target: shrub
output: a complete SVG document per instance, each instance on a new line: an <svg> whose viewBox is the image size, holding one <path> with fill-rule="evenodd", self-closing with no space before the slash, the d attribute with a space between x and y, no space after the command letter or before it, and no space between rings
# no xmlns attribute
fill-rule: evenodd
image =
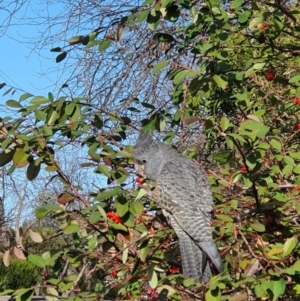
<svg viewBox="0 0 300 301"><path fill-rule="evenodd" d="M39 276L37 269L34 265L27 261L21 260L14 260L10 262L9 267L5 267L1 261L0 268L0 291L5 291L3 290L11 289L15 290L26 287L30 287L38 282Z"/></svg>

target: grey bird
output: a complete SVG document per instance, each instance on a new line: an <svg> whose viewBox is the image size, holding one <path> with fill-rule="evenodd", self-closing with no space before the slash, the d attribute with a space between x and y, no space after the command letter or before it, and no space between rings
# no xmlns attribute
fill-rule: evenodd
<svg viewBox="0 0 300 301"><path fill-rule="evenodd" d="M134 148L134 156L135 168L138 174L143 175L156 182L156 187L151 197L162 207L164 214L178 237L181 255L183 276L189 278L193 278L197 281L202 282L206 282L211 278L212 274L210 266L207 262L207 256L209 257L219 273L223 271L223 264L218 250L213 240L210 224L213 207L213 200L211 191L205 171L195 162L181 155L178 151L159 141L154 140L147 132L141 130Z"/></svg>

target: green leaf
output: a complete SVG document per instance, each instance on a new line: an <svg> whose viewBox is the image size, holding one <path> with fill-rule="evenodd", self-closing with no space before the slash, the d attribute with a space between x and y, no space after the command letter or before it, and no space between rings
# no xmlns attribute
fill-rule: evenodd
<svg viewBox="0 0 300 301"><path fill-rule="evenodd" d="M46 291L45 297L47 301L57 301L59 299L58 296L59 295L57 290L53 287L48 287L47 286Z"/></svg>
<svg viewBox="0 0 300 301"><path fill-rule="evenodd" d="M139 191L137 196L135 200L138 200L144 196L147 195L147 190L146 190L143 188L142 187Z"/></svg>
<svg viewBox="0 0 300 301"><path fill-rule="evenodd" d="M58 63L65 59L67 55L67 52L63 52L57 56L56 59L56 63Z"/></svg>
<svg viewBox="0 0 300 301"><path fill-rule="evenodd" d="M265 226L263 224L256 222L258 223L254 223L250 224L250 227L254 230L258 232L265 232Z"/></svg>
<svg viewBox="0 0 300 301"><path fill-rule="evenodd" d="M65 108L65 111L66 115L71 116L72 116L73 112L74 114L75 106L76 106L75 102L71 102L67 104Z"/></svg>
<svg viewBox="0 0 300 301"><path fill-rule="evenodd" d="M124 225L120 224L113 223L112 222L111 227L117 230L119 230L127 232L127 229Z"/></svg>
<svg viewBox="0 0 300 301"><path fill-rule="evenodd" d="M52 52L62 52L62 48L60 47L56 47L54 48L53 48L49 51Z"/></svg>
<svg viewBox="0 0 300 301"><path fill-rule="evenodd" d="M105 211L101 206L97 206L97 208L99 211L105 222L107 222L107 216Z"/></svg>
<svg viewBox="0 0 300 301"><path fill-rule="evenodd" d="M71 234L77 231L79 227L80 226L76 223L72 223L74 224L70 224L66 226L63 230L64 234L69 235L67 234Z"/></svg>
<svg viewBox="0 0 300 301"><path fill-rule="evenodd" d="M283 168L282 173L282 175L286 175L292 172L293 170L293 165L287 165Z"/></svg>
<svg viewBox="0 0 300 301"><path fill-rule="evenodd" d="M164 60L160 62L154 66L152 70L153 74L157 73L158 72L162 69L168 65L168 61Z"/></svg>
<svg viewBox="0 0 300 301"><path fill-rule="evenodd" d="M89 219L89 222L92 224L96 223L101 220L102 216L100 212L98 211L94 212L93 212Z"/></svg>
<svg viewBox="0 0 300 301"><path fill-rule="evenodd" d="M144 240L141 244L139 248L140 250L140 257L141 261L145 262L147 258L149 251L149 242L148 240Z"/></svg>
<svg viewBox="0 0 300 301"><path fill-rule="evenodd" d="M188 287L187 288L195 284L195 280L192 278L187 278L183 280L183 283L184 287Z"/></svg>
<svg viewBox="0 0 300 301"><path fill-rule="evenodd" d="M228 118L224 117L222 117L221 120L220 125L223 132L225 132L229 126L230 123Z"/></svg>
<svg viewBox="0 0 300 301"><path fill-rule="evenodd" d="M128 203L126 199L122 197L119 197L114 203L115 208L116 206L116 210L117 214L121 216L122 218L128 211L129 207Z"/></svg>
<svg viewBox="0 0 300 301"><path fill-rule="evenodd" d="M153 267L154 266L150 266L148 269L148 274L149 284L152 289L155 289L157 287L158 283L158 278L156 273Z"/></svg>
<svg viewBox="0 0 300 301"><path fill-rule="evenodd" d="M41 165L41 162L36 160L31 162L30 162L27 168L27 176L28 180L32 181L33 180L36 178L39 173Z"/></svg>
<svg viewBox="0 0 300 301"><path fill-rule="evenodd" d="M45 217L48 213L48 210L45 208L38 208L35 213L37 219L41 219Z"/></svg>
<svg viewBox="0 0 300 301"><path fill-rule="evenodd" d="M294 173L299 174L300 174L300 165L297 165L293 170Z"/></svg>
<svg viewBox="0 0 300 301"><path fill-rule="evenodd" d="M170 43L174 41L174 39L172 35L165 33L156 33L155 35L154 33L153 39L155 40L159 40L161 42L165 42Z"/></svg>
<svg viewBox="0 0 300 301"><path fill-rule="evenodd" d="M46 121L47 117L46 113L43 111L36 111L34 112L35 114L35 118L38 120L42 121Z"/></svg>
<svg viewBox="0 0 300 301"><path fill-rule="evenodd" d="M99 165L96 170L96 172L99 172L103 174L107 177L110 178L111 176L110 169L105 165Z"/></svg>
<svg viewBox="0 0 300 301"><path fill-rule="evenodd" d="M289 81L290 84L293 83L299 82L300 80L300 74L299 74L297 75L296 75L290 78Z"/></svg>
<svg viewBox="0 0 300 301"><path fill-rule="evenodd" d="M16 301L25 301L29 300L28 301L32 299L34 292L34 290L30 288L28 289L19 289L14 292L14 296Z"/></svg>
<svg viewBox="0 0 300 301"><path fill-rule="evenodd" d="M276 280L270 280L268 287L268 291L272 292L271 293L271 301L276 301L279 297L280 295L284 294L285 290L285 281L283 278L279 278Z"/></svg>
<svg viewBox="0 0 300 301"><path fill-rule="evenodd" d="M286 256L290 255L295 248L298 242L296 237L294 236L290 238L285 241L283 248L283 255Z"/></svg>
<svg viewBox="0 0 300 301"><path fill-rule="evenodd" d="M192 77L197 75L197 72L188 70L181 70L183 71L179 71L175 76L173 80L174 84L177 85L181 83L186 77Z"/></svg>
<svg viewBox="0 0 300 301"><path fill-rule="evenodd" d="M84 41L85 36L79 35L80 36L75 36L69 39L69 41L68 41L70 45L73 45L81 43Z"/></svg>
<svg viewBox="0 0 300 301"><path fill-rule="evenodd" d="M228 84L228 82L222 79L221 76L217 75L214 75L213 78L215 82L218 86L219 87L224 90L225 89L227 88Z"/></svg>
<svg viewBox="0 0 300 301"><path fill-rule="evenodd" d="M281 143L278 141L274 139L271 139L270 143L272 147L276 150L281 153Z"/></svg>
<svg viewBox="0 0 300 301"><path fill-rule="evenodd" d="M252 68L252 69L256 70L260 70L264 68L266 64L267 63L257 63L253 65Z"/></svg>
<svg viewBox="0 0 300 301"><path fill-rule="evenodd" d="M239 7L243 4L243 0L234 0L231 5L231 7L230 5L231 9L235 9Z"/></svg>
<svg viewBox="0 0 300 301"><path fill-rule="evenodd" d="M2 167L9 163L13 158L15 151L13 150L6 150L8 151L4 151L0 153L0 167Z"/></svg>
<svg viewBox="0 0 300 301"><path fill-rule="evenodd" d="M220 301L221 299L221 293L219 288L217 287L213 290L209 289L206 293L205 296L205 300L208 301Z"/></svg>
<svg viewBox="0 0 300 301"><path fill-rule="evenodd" d="M33 97L30 102L32 104L37 104L37 105L49 103L49 99L43 96L35 96L37 97Z"/></svg>
<svg viewBox="0 0 300 301"><path fill-rule="evenodd" d="M213 160L214 160L219 163L222 164L222 165L227 163L230 159L232 155L233 154L229 151L223 151L221 152L220 152L213 154Z"/></svg>
<svg viewBox="0 0 300 301"><path fill-rule="evenodd" d="M147 9L143 10L142 10L137 17L137 22L142 22L147 19L149 12L149 10Z"/></svg>
<svg viewBox="0 0 300 301"><path fill-rule="evenodd" d="M133 214L137 216L138 216L142 214L144 210L144 206L140 202L134 201L129 203L129 211Z"/></svg>
<svg viewBox="0 0 300 301"><path fill-rule="evenodd" d="M25 149L19 148L15 151L15 152L13 156L13 163L16 168L21 168L25 166L29 163L29 159L30 155L23 150Z"/></svg>
<svg viewBox="0 0 300 301"><path fill-rule="evenodd" d="M264 125L263 123L251 120L246 120L241 124L240 129L240 135L245 135L251 137L254 141L254 139L259 138L265 137L265 135L269 132L270 128L270 127Z"/></svg>
<svg viewBox="0 0 300 301"><path fill-rule="evenodd" d="M111 40L105 40L101 42L100 41L99 47L100 48L98 48L100 52L104 52L110 45L111 44Z"/></svg>
<svg viewBox="0 0 300 301"><path fill-rule="evenodd" d="M178 6L176 5L172 5L167 8L167 12L165 16L165 19L169 20L171 22L176 22L178 19L180 14L180 10Z"/></svg>
<svg viewBox="0 0 300 301"><path fill-rule="evenodd" d="M154 31L156 28L158 26L161 14L160 12L155 10L156 9L152 9L149 13L147 17L147 21L148 25L149 28Z"/></svg>
<svg viewBox="0 0 300 301"><path fill-rule="evenodd" d="M28 261L32 263L38 267L40 268L44 268L45 266L45 260L41 257L39 255L33 254L29 254L28 257Z"/></svg>
<svg viewBox="0 0 300 301"><path fill-rule="evenodd" d="M6 105L13 108L22 108L22 105L18 102L14 100L8 100L7 102L6 100Z"/></svg>
<svg viewBox="0 0 300 301"><path fill-rule="evenodd" d="M217 216L216 214L217 219L227 222L233 222L233 219L229 216L222 214L218 214Z"/></svg>

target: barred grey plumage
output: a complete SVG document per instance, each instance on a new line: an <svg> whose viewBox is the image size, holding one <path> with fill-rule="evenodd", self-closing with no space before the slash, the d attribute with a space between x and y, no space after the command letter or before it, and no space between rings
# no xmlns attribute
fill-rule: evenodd
<svg viewBox="0 0 300 301"><path fill-rule="evenodd" d="M150 179L156 181L155 199L162 208L177 236L178 236L181 254L183 274L186 277L190 277L202 282L208 281L211 276L211 272L206 255L208 255L217 269L220 273L223 269L222 261L212 237L210 226L211 213L213 209L213 200L209 184L204 170L196 163L181 155L174 149L158 141L153 140L149 134L141 130L134 149L135 168L139 174L143 174Z"/></svg>

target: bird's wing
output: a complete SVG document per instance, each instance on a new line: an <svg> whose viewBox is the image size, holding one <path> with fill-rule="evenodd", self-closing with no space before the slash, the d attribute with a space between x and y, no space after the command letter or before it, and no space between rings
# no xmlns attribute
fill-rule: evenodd
<svg viewBox="0 0 300 301"><path fill-rule="evenodd" d="M157 180L157 193L159 197L159 204L172 215L179 228L188 236L209 256L220 273L223 269L222 260L212 238L210 223L212 205L210 205L211 200L204 199L211 197L210 188L205 175L200 173L201 169L197 166L192 164L186 170L185 165L171 162L166 164Z"/></svg>

